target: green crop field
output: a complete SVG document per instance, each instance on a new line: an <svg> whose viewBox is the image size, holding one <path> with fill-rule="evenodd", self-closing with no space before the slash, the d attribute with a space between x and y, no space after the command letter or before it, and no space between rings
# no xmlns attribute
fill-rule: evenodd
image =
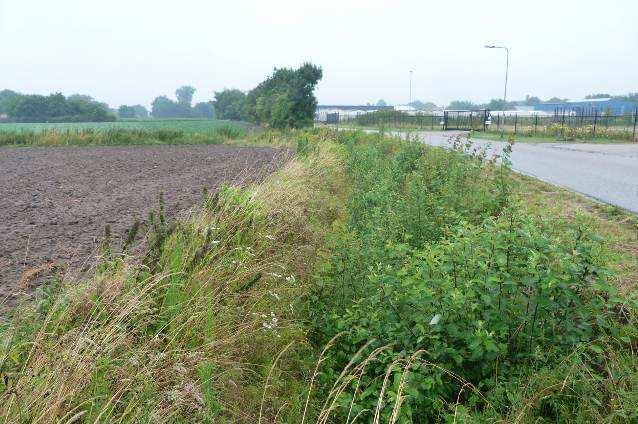
<svg viewBox="0 0 638 424"><path fill-rule="evenodd" d="M0 132L14 132L18 131L37 132L41 132L47 130L82 130L86 129L103 130L121 129L130 130L179 130L185 133L208 133L229 125L238 126L244 126L239 123L223 120L189 119L148 119L144 120L127 120L112 122L91 122L69 123L0 123Z"/></svg>
<svg viewBox="0 0 638 424"><path fill-rule="evenodd" d="M187 119L131 120L113 122L53 123L10 123L0 124L0 146L47 146L112 145L171 144L217 144L232 139L238 138L246 134L247 124L221 120Z"/></svg>

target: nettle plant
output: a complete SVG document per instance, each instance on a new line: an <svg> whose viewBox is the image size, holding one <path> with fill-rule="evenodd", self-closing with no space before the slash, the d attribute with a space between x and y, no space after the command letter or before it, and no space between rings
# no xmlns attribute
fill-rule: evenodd
<svg viewBox="0 0 638 424"><path fill-rule="evenodd" d="M367 416L378 421L440 419L459 403L482 408L490 405L486 397L501 382L519 377L547 364L554 364L580 344L594 342L600 335L614 333L613 319L620 300L608 282L610 273L601 261L601 241L585 228L575 228L569 241L552 234L509 202L508 156L512 146L504 151L503 166L497 167L467 143L457 140L451 150L427 149L407 142L394 152L382 144L356 145L350 150L351 172L355 187L350 206L352 215L347 234L337 244L337 252L322 275L315 295L317 339L324 343L338 334L320 380L328 387L340 381L343 389L331 392L334 413ZM352 378L344 378L344 369L350 369Z"/></svg>

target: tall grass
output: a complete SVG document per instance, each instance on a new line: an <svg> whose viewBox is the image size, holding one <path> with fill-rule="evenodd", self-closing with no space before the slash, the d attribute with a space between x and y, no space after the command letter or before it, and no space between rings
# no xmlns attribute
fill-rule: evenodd
<svg viewBox="0 0 638 424"><path fill-rule="evenodd" d="M226 187L205 199L202 209L185 220L170 224L160 215L149 220L152 228L147 255L140 262L105 247L104 260L94 278L82 284L68 282L61 289L17 310L12 321L0 329L0 420L7 422L97 421L144 422L295 422L303 401L303 370L312 366L312 354L304 339L304 330L298 317L303 309L302 298L324 235L339 210L333 195L341 184L337 155L327 144L318 155L293 161L261 185L245 189Z"/></svg>
<svg viewBox="0 0 638 424"><path fill-rule="evenodd" d="M195 132L186 132L180 129L160 129L156 130L136 129L112 128L98 130L91 128L62 130L58 129L48 129L40 131L0 131L0 146L46 146L127 145L162 144L220 144L229 140L244 137L247 132L243 129L235 126L227 125L218 127L211 131L199 133Z"/></svg>

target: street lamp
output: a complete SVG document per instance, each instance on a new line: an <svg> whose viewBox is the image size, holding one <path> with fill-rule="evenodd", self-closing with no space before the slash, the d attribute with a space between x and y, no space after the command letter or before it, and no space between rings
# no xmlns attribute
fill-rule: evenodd
<svg viewBox="0 0 638 424"><path fill-rule="evenodd" d="M413 72L411 69L409 72L409 101L408 105L411 105L412 101L412 80Z"/></svg>
<svg viewBox="0 0 638 424"><path fill-rule="evenodd" d="M508 48L504 46L488 45L486 45L485 48L492 49L504 49L506 52L506 66L505 81L504 98L504 102L506 105L507 99L507 89L508 77L509 59L509 55L510 53Z"/></svg>

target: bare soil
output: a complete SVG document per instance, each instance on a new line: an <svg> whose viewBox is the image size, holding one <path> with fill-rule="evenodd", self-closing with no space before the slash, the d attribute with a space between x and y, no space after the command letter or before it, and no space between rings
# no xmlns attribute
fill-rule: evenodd
<svg viewBox="0 0 638 424"><path fill-rule="evenodd" d="M202 146L77 147L35 148L0 148L0 308L13 305L20 294L32 293L34 288L54 276L76 277L94 264L100 241L108 224L114 238L123 237L136 220L145 221L149 212L158 210L160 193L164 196L167 215L172 217L187 211L201 199L204 188L213 191L223 183L244 184L260 180L279 166L292 153L284 149L208 145Z"/></svg>

